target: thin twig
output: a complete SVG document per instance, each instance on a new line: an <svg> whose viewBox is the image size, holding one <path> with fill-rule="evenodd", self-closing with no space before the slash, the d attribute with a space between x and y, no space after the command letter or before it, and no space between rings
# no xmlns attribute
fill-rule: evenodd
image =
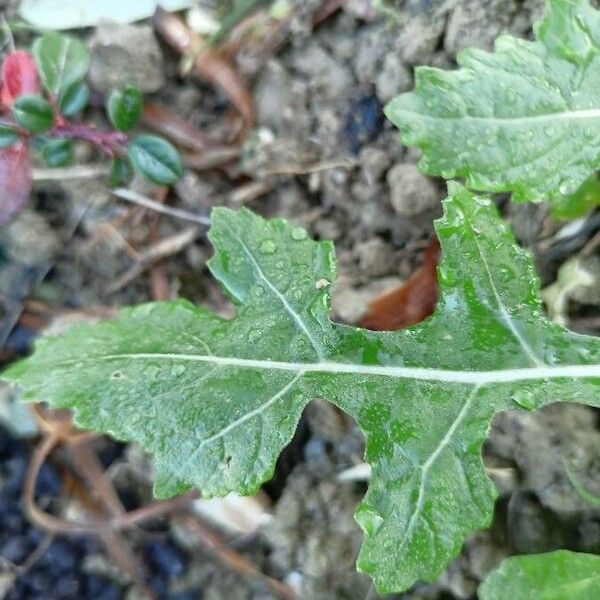
<svg viewBox="0 0 600 600"><path fill-rule="evenodd" d="M58 533L62 532L62 528L57 528L52 526L53 517L41 510L35 502L35 485L41 468L50 453L60 442L58 435L46 435L36 447L33 452L29 463L24 483L23 494L24 512L31 522L43 529L52 533Z"/></svg>
<svg viewBox="0 0 600 600"><path fill-rule="evenodd" d="M235 551L225 545L215 533L203 525L190 515L182 515L177 519L185 530L195 532L202 546L209 551L227 566L239 574L243 576L262 581L275 594L279 597L285 600L296 600L297 596L290 587L272 578L258 570L255 566L250 563L242 556Z"/></svg>
<svg viewBox="0 0 600 600"><path fill-rule="evenodd" d="M239 158L241 152L240 148L233 146L219 146L208 149L202 153L182 153L182 159L185 166L191 169L199 171L207 170L222 166L231 163Z"/></svg>
<svg viewBox="0 0 600 600"><path fill-rule="evenodd" d="M238 187L232 192L229 199L232 204L238 205L250 202L264 195L273 189L273 184L265 181L253 181L249 183Z"/></svg>
<svg viewBox="0 0 600 600"><path fill-rule="evenodd" d="M121 289L138 276L155 262L161 259L178 253L193 242L196 238L198 234L198 227L190 227L174 235L164 239L142 252L141 251L139 261L134 264L107 289L107 293L113 293Z"/></svg>
<svg viewBox="0 0 600 600"><path fill-rule="evenodd" d="M189 121L163 108L146 101L143 108L142 119L143 124L168 138L178 146L183 146L201 153L205 152L210 145L209 141L206 137L203 132L194 127Z"/></svg>
<svg viewBox="0 0 600 600"><path fill-rule="evenodd" d="M98 522L72 521L59 518L44 511L36 504L34 496L35 484L42 466L50 453L59 443L59 436L49 435L44 437L33 453L26 474L23 495L25 512L32 523L44 530L56 534L64 534L99 533L103 531L116 531L131 528L151 518L156 518L165 514L186 506L198 497L197 492L190 492L182 496L162 501L158 501L139 509Z"/></svg>
<svg viewBox="0 0 600 600"><path fill-rule="evenodd" d="M169 207L134 191L124 188L117 188L110 191L113 195L119 198L133 203L156 212L167 215L172 217L202 225L210 225L210 218L205 216L197 215L191 212L180 209Z"/></svg>
<svg viewBox="0 0 600 600"><path fill-rule="evenodd" d="M108 176L110 171L108 166L104 164L86 164L84 165L77 165L69 167L59 168L37 168L33 170L33 181L58 181L78 179L90 179Z"/></svg>
<svg viewBox="0 0 600 600"><path fill-rule="evenodd" d="M87 443L72 443L66 442L66 446L70 451L71 462L86 486L82 490L83 494L80 500L85 511L93 517L97 516L101 523L109 516L114 519L125 515L126 511L112 483L108 478L96 454L92 452ZM140 575L141 571L139 561L127 542L122 536L120 532L109 528L102 528L95 532L104 545L108 553L117 564L152 598L156 598L146 586Z"/></svg>

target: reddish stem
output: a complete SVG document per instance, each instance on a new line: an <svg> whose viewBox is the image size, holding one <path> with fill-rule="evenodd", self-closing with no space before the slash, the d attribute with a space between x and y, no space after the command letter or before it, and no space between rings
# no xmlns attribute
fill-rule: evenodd
<svg viewBox="0 0 600 600"><path fill-rule="evenodd" d="M85 125L66 122L63 124L58 124L45 134L50 137L72 139L79 139L90 142L99 148L108 155L112 157L116 154L122 154L122 147L128 142L128 136L124 133L117 131L100 131Z"/></svg>
<svg viewBox="0 0 600 600"><path fill-rule="evenodd" d="M123 146L126 145L129 139L128 135L119 131L101 131L84 124L75 123L71 123L62 118L57 118L54 127L43 134L46 137L68 139L80 139L88 142L96 146L109 156L122 155L124 151ZM24 137L30 137L30 133L18 127L12 119L8 118L0 117L0 125L4 125L12 127L16 129L18 133Z"/></svg>

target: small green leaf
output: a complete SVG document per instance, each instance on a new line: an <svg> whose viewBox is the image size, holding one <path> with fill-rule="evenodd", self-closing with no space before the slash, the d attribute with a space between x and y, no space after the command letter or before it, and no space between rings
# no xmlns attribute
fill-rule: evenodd
<svg viewBox="0 0 600 600"><path fill-rule="evenodd" d="M72 116L82 111L88 105L90 94L90 90L88 85L83 81L76 81L61 90L58 97L58 106L62 115L67 116Z"/></svg>
<svg viewBox="0 0 600 600"><path fill-rule="evenodd" d="M54 168L68 165L73 162L74 155L73 144L72 140L64 139L48 139L43 141L41 148L41 154L44 161L48 167Z"/></svg>
<svg viewBox="0 0 600 600"><path fill-rule="evenodd" d="M19 141L20 137L13 127L4 125L0 125L0 149L6 148L15 144Z"/></svg>
<svg viewBox="0 0 600 600"><path fill-rule="evenodd" d="M388 117L400 129L401 139L406 145L419 147L424 154L419 166L425 173L450 179L463 177L471 189L492 192L512 192L515 202L547 200L559 208L600 165L600 13L585 0L548 0L546 18L535 27L536 40L531 42L504 35L497 38L493 54L476 49L465 50L458 55L459 70L448 71L427 67L417 68L415 75L415 90L392 100L385 109Z"/></svg>
<svg viewBox="0 0 600 600"><path fill-rule="evenodd" d="M124 185L129 182L132 177L133 173L132 167L130 161L126 158L120 157L116 157L112 160L110 174L110 183L111 187L116 187Z"/></svg>
<svg viewBox="0 0 600 600"><path fill-rule="evenodd" d="M54 114L52 106L45 99L40 96L21 96L13 103L12 115L15 121L26 130L33 133L41 133L51 128L54 122Z"/></svg>
<svg viewBox="0 0 600 600"><path fill-rule="evenodd" d="M133 139L128 148L128 155L135 169L150 181L159 185L169 185L174 183L182 176L183 168L179 154L171 144L161 138L150 135L140 135Z"/></svg>
<svg viewBox="0 0 600 600"><path fill-rule="evenodd" d="M538 296L539 284L530 255L518 247L492 202L453 184L436 228L444 257L439 269L440 299L433 315L421 324L398 332L374 332L335 323L329 319L330 295L335 279L335 260L332 243L312 241L304 231L280 219L267 221L246 210L213 209L209 237L215 249L209 267L236 307L236 316L228 320L183 301L147 304L121 312L117 319L99 324L73 326L63 338L41 338L32 357L12 365L2 376L20 385L28 401L46 400L53 408L73 408L77 425L136 442L155 455L155 494L165 498L196 486L205 496L255 492L272 475L278 455L291 438L306 405L314 398L326 398L351 416L366 436L366 460L373 466L369 488L355 515L365 535L357 567L372 576L380 592L403 591L419 580L433 581L459 552L467 536L491 523L497 491L484 470L481 453L494 414L510 409L532 410L561 399L600 407L600 339L570 332L546 319Z"/></svg>
<svg viewBox="0 0 600 600"><path fill-rule="evenodd" d="M85 76L89 67L91 57L88 49L84 43L77 38L57 33L48 33L34 41L32 50L44 87L51 95L57 97L59 93L78 81L82 80Z"/></svg>
<svg viewBox="0 0 600 600"><path fill-rule="evenodd" d="M107 103L107 111L111 122L115 128L121 131L128 131L135 127L139 121L142 113L142 93L135 87L130 85L121 90L114 90L109 96Z"/></svg>
<svg viewBox="0 0 600 600"><path fill-rule="evenodd" d="M575 219L583 216L587 214L594 208L600 205L600 177L597 173L593 173L573 194L566 195L559 201L555 202L551 205L552 211L552 216L556 219Z"/></svg>
<svg viewBox="0 0 600 600"><path fill-rule="evenodd" d="M478 590L478 597L483 600L597 600L600 596L600 556L562 550L549 553L527 556L518 556L505 559L498 568L488 576Z"/></svg>

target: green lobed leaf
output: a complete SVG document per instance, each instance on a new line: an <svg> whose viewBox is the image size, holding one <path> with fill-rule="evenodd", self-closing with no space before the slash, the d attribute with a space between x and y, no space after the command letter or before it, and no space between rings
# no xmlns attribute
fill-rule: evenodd
<svg viewBox="0 0 600 600"><path fill-rule="evenodd" d="M74 155L73 141L69 139L45 139L41 145L41 152L42 158L48 167L53 168L64 166L73 163Z"/></svg>
<svg viewBox="0 0 600 600"><path fill-rule="evenodd" d="M512 557L504 560L498 568L489 575L479 588L478 593L480 600L533 600L597 600L600 596L600 556L560 550L554 552L536 555Z"/></svg>
<svg viewBox="0 0 600 600"><path fill-rule="evenodd" d="M76 81L60 90L58 97L58 106L62 115L67 116L72 116L82 111L88 104L90 96L90 89L86 82L82 81Z"/></svg>
<svg viewBox="0 0 600 600"><path fill-rule="evenodd" d="M512 192L515 202L547 200L556 208L568 204L570 196L600 165L600 13L585 0L549 0L545 18L535 28L535 41L531 42L504 35L497 38L493 54L472 48L457 55L460 70L448 71L427 67L417 68L415 75L415 90L392 99L385 109L387 116L399 128L402 140L406 145L419 147L424 154L419 166L425 173L446 178L465 178L468 186L475 190L494 192Z"/></svg>
<svg viewBox="0 0 600 600"><path fill-rule="evenodd" d="M12 115L16 123L28 131L34 133L40 133L46 131L51 128L54 122L54 112L52 106L45 99L40 96L30 95L24 95L15 100L12 110Z"/></svg>
<svg viewBox="0 0 600 600"><path fill-rule="evenodd" d="M108 433L119 439L136 441L156 456L155 495L166 498L196 486L207 496L238 492L251 495L272 475L276 459L291 437L304 408L312 398L327 398L355 419L366 438L366 460L373 466L370 487L355 516L365 534L357 568L370 574L381 592L405 590L417 580L434 580L457 554L467 536L490 523L497 494L482 465L481 448L495 412L515 408L531 410L560 399L600 406L600 340L572 333L544 318L538 297L539 285L530 256L519 248L491 202L452 183L443 218L435 222L444 257L439 269L441 296L433 317L404 331L381 333L338 324L329 319L330 293L336 275L332 243L310 241L305 231L279 219L266 221L246 210L213 209L210 237L216 251L208 266L236 305L236 316L229 321L183 301L152 303L122 311L116 320L96 325L75 326L62 338L40 339L33 356L10 367L3 376L23 387L26 399L49 402L54 407L73 408L78 425Z"/></svg>
<svg viewBox="0 0 600 600"><path fill-rule="evenodd" d="M114 127L119 130L124 132L133 129L139 122L142 112L142 93L134 86L130 85L121 90L116 90L112 91L107 100L107 112L110 120Z"/></svg>
<svg viewBox="0 0 600 600"><path fill-rule="evenodd" d="M74 37L56 33L47 33L35 41L32 48L32 52L44 87L51 95L56 97L70 86L84 78L88 70L91 58L88 48L82 41Z"/></svg>
<svg viewBox="0 0 600 600"><path fill-rule="evenodd" d="M150 181L159 185L169 185L174 183L182 176L183 168L179 154L175 148L167 141L159 137L151 135L139 135L132 140L128 147L128 156L132 163L134 168Z"/></svg>
<svg viewBox="0 0 600 600"><path fill-rule="evenodd" d="M4 125L0 125L0 149L6 148L12 146L18 142L20 138L18 132L12 127Z"/></svg>

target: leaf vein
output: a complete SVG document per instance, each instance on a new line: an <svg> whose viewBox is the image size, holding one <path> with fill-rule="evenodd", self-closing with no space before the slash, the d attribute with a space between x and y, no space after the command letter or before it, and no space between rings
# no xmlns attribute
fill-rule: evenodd
<svg viewBox="0 0 600 600"><path fill-rule="evenodd" d="M258 276L267 286L280 301L286 311L296 323L311 344L319 359L322 360L324 353L322 344L315 338L302 318L289 303L286 298L274 284L270 281L253 255L242 239L231 227L227 226L233 237L240 245Z"/></svg>
<svg viewBox="0 0 600 600"><path fill-rule="evenodd" d="M443 438L426 460L419 468L420 474L420 479L418 495L414 510L408 523L400 549L401 552L409 541L416 527L424 506L426 489L429 480L428 476L430 470L443 450L447 447L471 406L481 386L476 385L465 401L461 409Z"/></svg>
<svg viewBox="0 0 600 600"><path fill-rule="evenodd" d="M304 373L300 371L282 388L272 396L265 402L253 410L245 414L241 417L230 423L216 433L201 441L195 449L181 466L180 471L184 471L198 456L201 452L203 448L217 440L223 438L226 434L247 421L260 414L266 410L282 397L291 389Z"/></svg>

